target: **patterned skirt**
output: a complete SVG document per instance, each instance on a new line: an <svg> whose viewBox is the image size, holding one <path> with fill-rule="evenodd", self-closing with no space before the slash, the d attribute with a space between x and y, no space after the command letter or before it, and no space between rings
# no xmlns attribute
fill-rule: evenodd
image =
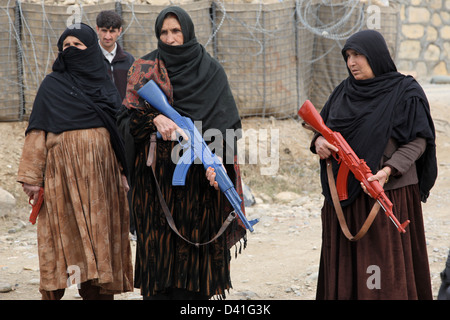
<svg viewBox="0 0 450 320"><path fill-rule="evenodd" d="M148 145L137 150L133 186L133 206L137 235L137 246L135 272L135 287L140 288L144 298L164 294L181 289L203 297L225 297L226 290L231 289L229 240L234 228L240 228L234 223L229 226L227 232L210 244L198 247L187 242L172 231L161 208L152 171L146 164L148 149ZM187 174L185 186L172 186L172 178L175 166L170 155L175 143L158 141L155 174L165 201L182 236L194 243L203 243L213 238L232 209L224 195L210 186L202 164L192 164ZM232 181L237 178L233 165L225 167Z"/></svg>

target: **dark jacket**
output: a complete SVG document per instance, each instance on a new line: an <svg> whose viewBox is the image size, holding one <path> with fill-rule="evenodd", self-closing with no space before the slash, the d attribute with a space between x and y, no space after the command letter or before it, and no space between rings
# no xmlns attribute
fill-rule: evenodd
<svg viewBox="0 0 450 320"><path fill-rule="evenodd" d="M110 63L106 57L103 58L104 62L107 69L108 74L113 81L118 90L122 100L124 99L126 92L127 81L127 77L128 71L135 59L131 54L123 50L117 42L117 49L116 54L114 58L111 63Z"/></svg>

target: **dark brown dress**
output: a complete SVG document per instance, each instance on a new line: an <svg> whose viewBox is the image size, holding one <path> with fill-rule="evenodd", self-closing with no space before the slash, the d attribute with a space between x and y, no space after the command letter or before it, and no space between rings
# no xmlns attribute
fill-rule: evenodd
<svg viewBox="0 0 450 320"><path fill-rule="evenodd" d="M47 133L41 130L33 130L26 135L22 156L19 167L18 181L45 187L44 202L37 220L37 231L40 277L40 290L53 291L65 288L69 285L89 282L100 288L101 294L115 294L133 290L132 281L133 271L129 238L129 214L126 193L121 180L120 166L113 152L108 131L104 127L91 129L66 131L60 134Z"/></svg>
<svg viewBox="0 0 450 320"><path fill-rule="evenodd" d="M322 209L323 241L316 299L356 299L361 300L368 299L373 300L402 299L432 299L431 283L419 190L417 184L385 192L394 205L394 213L399 221L411 220L404 234L400 234L382 209L379 213L365 236L357 242L351 242L345 237L340 228L333 206L326 201ZM375 201L362 193L353 204L343 209L346 220L352 234L358 232Z"/></svg>
<svg viewBox="0 0 450 320"><path fill-rule="evenodd" d="M365 161L374 174L386 167L392 168L388 183L383 185L386 195L393 204L393 213L401 223L411 220L404 234L399 233L394 225L381 209L364 237L355 242L347 239L341 230L331 199L326 162L321 159L321 181L323 194L326 200L322 209L323 241L316 299L432 299L430 275L421 204L426 201L437 177L435 131L429 105L424 91L414 78L398 73L382 34L374 30L362 30L349 37L341 51L350 75L336 87L321 110L321 115L328 128L341 134L359 158ZM360 230L375 201L363 192L359 181L351 173L347 179L348 199L340 201L349 230L354 234ZM365 57L356 69L363 65L371 69L373 77L367 74L361 79L354 76L355 70L348 58L348 50L353 50ZM336 178L342 165L331 157L333 174Z"/></svg>

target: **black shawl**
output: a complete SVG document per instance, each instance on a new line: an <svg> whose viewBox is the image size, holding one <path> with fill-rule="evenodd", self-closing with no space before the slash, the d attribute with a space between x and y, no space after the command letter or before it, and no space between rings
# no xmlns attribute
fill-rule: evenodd
<svg viewBox="0 0 450 320"><path fill-rule="evenodd" d="M101 127L106 127L110 134L112 146L119 161L122 165L125 175L127 169L125 159L123 142L115 123L115 116L121 104L120 98L117 90L109 78L104 67L102 55L95 31L87 25L82 23L73 25L64 31L58 41L58 56L53 65L53 72L46 76L42 82L35 98L26 133L34 129L43 130L47 132L60 133L65 131ZM69 36L75 36L87 47L84 51L72 46L63 50L63 41Z"/></svg>
<svg viewBox="0 0 450 320"><path fill-rule="evenodd" d="M241 122L237 107L231 92L225 72L217 60L211 57L197 40L195 34L193 22L187 12L180 7L172 6L161 11L155 22L155 33L158 40L158 49L142 59L163 60L173 89L173 107L181 114L190 118L194 121L202 121L202 130L213 129L218 129L223 133L228 129L241 129ZM180 23L184 39L183 45L177 46L165 45L159 38L164 19L169 13L176 14Z"/></svg>
<svg viewBox="0 0 450 320"><path fill-rule="evenodd" d="M381 34L372 30L366 30L357 33L348 39L342 51L345 61L347 49L353 49L366 57L376 77L366 80L355 80L349 71L349 77L339 84L332 93L321 112L322 117L329 128L342 134L359 158L364 159L375 175L388 141L392 136L401 146L419 137L427 139L427 147L425 152L416 163L422 200L425 202L437 176L437 167L434 125L430 113L430 109L426 96L421 87L412 77L403 75L397 72L395 65L391 58L385 41ZM341 202L342 207L351 204L362 190L358 181L350 173L348 182L349 199ZM321 160L321 179L324 197L331 202L326 173L325 161ZM337 162L333 160L333 168L336 177L339 168Z"/></svg>

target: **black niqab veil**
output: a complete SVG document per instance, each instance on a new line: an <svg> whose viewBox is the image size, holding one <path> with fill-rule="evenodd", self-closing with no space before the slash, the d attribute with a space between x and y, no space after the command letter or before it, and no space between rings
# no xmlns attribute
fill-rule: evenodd
<svg viewBox="0 0 450 320"><path fill-rule="evenodd" d="M327 126L332 130L340 132L358 156L366 161L373 173L377 171L384 151L390 138L394 138L400 145L408 143L418 137L426 138L427 142L427 149L420 159L416 162L422 201L426 201L430 190L434 184L437 174L434 125L430 114L430 110L426 96L419 84L412 77L399 74L391 58L385 40L379 32L372 30L365 30L355 34L348 39L342 51L346 61L346 50L353 49L366 57L376 77L366 80L356 80L349 71L349 77L336 87L321 112L323 118ZM342 207L351 204L362 190L358 181L350 173L348 183L349 199L341 202ZM326 173L326 164L322 159L321 164L321 179L324 197L331 202ZM339 167L337 162L333 160L333 169L336 177Z"/></svg>
<svg viewBox="0 0 450 320"><path fill-rule="evenodd" d="M237 107L228 84L227 76L217 60L211 57L202 45L197 41L192 20L186 11L176 6L171 6L161 11L155 22L155 33L158 40L158 49L153 52L155 58L163 60L173 89L173 107L183 115L189 117L194 121L202 121L203 130L212 129L218 129L224 134L227 129L241 129L241 122ZM176 15L180 24L184 40L184 44L177 46L171 46L164 43L159 39L163 22L169 13Z"/></svg>
<svg viewBox="0 0 450 320"><path fill-rule="evenodd" d="M115 116L121 104L119 93L104 69L102 54L95 31L86 24L80 23L68 27L59 38L57 45L59 52L53 66L53 72L46 76L42 82L35 98L26 133L34 129L43 130L47 132L60 133L65 131L103 127L107 128L110 134L111 143L117 157L126 173L126 164L124 154L123 142L115 123ZM63 50L63 41L69 36L73 36L79 39L87 48L83 50L71 46Z"/></svg>

